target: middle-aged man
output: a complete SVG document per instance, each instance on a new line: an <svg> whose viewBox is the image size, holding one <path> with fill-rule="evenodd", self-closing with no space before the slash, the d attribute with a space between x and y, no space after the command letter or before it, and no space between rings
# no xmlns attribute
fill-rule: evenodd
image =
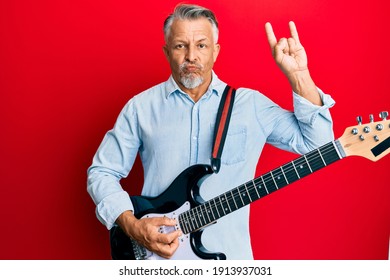
<svg viewBox="0 0 390 280"><path fill-rule="evenodd" d="M88 190L96 205L96 216L108 229L119 226L125 234L152 252L164 258L172 258L180 245L179 238L183 233L180 229L169 233L160 232L161 226L175 226L176 220L165 217L157 217L138 219L134 216L134 207L128 195L120 186L120 179L127 176L132 168L136 155L140 154L144 170L143 196L156 197L164 191L181 171L194 164L210 164L210 158L217 111L226 83L220 80L212 69L221 47L218 43L218 24L213 12L205 8L193 5L179 5L164 23L165 45L163 49L172 73L168 80L133 97L122 110L114 126L105 136L88 171ZM260 155L265 143L296 153L305 153L333 139L332 120L328 109L334 104L333 99L317 88L309 73L306 53L300 42L294 22L289 22L291 38L276 39L270 23L265 24L266 33L275 61L287 78L293 90L294 112L286 111L257 91L245 88L237 89L227 137L222 155L220 172L204 179L199 191L204 200L209 200L253 178ZM217 223L205 228L202 237L202 244L208 251L223 252L228 259L253 259L249 227L249 207L246 206L220 219Z"/></svg>

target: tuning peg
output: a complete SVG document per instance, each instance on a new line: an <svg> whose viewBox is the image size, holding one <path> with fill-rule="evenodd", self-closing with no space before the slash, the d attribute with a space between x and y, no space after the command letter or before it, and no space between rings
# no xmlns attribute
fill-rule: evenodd
<svg viewBox="0 0 390 280"><path fill-rule="evenodd" d="M381 111L379 115L380 117L381 118L384 120L386 120L388 116L388 112L386 111L382 111L382 113Z"/></svg>
<svg viewBox="0 0 390 280"><path fill-rule="evenodd" d="M374 122L374 118L373 114L370 114L369 117L371 123Z"/></svg>
<svg viewBox="0 0 390 280"><path fill-rule="evenodd" d="M363 117L359 116L356 118L359 125L363 124L362 123L362 118Z"/></svg>
<svg viewBox="0 0 390 280"><path fill-rule="evenodd" d="M379 124L376 125L376 129L379 131L381 131L383 129L383 125L379 123Z"/></svg>
<svg viewBox="0 0 390 280"><path fill-rule="evenodd" d="M369 126L365 126L363 130L365 133L369 133L371 130Z"/></svg>

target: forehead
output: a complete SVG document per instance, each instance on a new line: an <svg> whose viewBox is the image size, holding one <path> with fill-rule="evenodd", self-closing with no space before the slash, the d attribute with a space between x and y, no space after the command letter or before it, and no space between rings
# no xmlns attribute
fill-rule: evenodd
<svg viewBox="0 0 390 280"><path fill-rule="evenodd" d="M182 39L183 40L187 39L200 38L212 40L213 38L213 28L211 22L205 18L198 18L200 19L188 20L183 20L177 19L173 21L170 31L169 35L169 39L174 40L178 40Z"/></svg>

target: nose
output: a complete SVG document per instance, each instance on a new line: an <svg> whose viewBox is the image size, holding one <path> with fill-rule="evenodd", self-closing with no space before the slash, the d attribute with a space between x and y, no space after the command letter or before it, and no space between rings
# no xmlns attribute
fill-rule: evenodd
<svg viewBox="0 0 390 280"><path fill-rule="evenodd" d="M186 56L186 60L189 62L195 62L196 60L196 50L194 46L189 46L187 49Z"/></svg>

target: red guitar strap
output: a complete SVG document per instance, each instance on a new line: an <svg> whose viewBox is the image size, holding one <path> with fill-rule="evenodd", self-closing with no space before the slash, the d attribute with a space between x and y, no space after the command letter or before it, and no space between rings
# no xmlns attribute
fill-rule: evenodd
<svg viewBox="0 0 390 280"><path fill-rule="evenodd" d="M223 93L220 103L217 115L215 128L214 133L214 140L211 161L211 165L214 172L218 173L220 168L221 162L221 157L228 129L230 119L234 102L236 90L228 85L227 85Z"/></svg>

